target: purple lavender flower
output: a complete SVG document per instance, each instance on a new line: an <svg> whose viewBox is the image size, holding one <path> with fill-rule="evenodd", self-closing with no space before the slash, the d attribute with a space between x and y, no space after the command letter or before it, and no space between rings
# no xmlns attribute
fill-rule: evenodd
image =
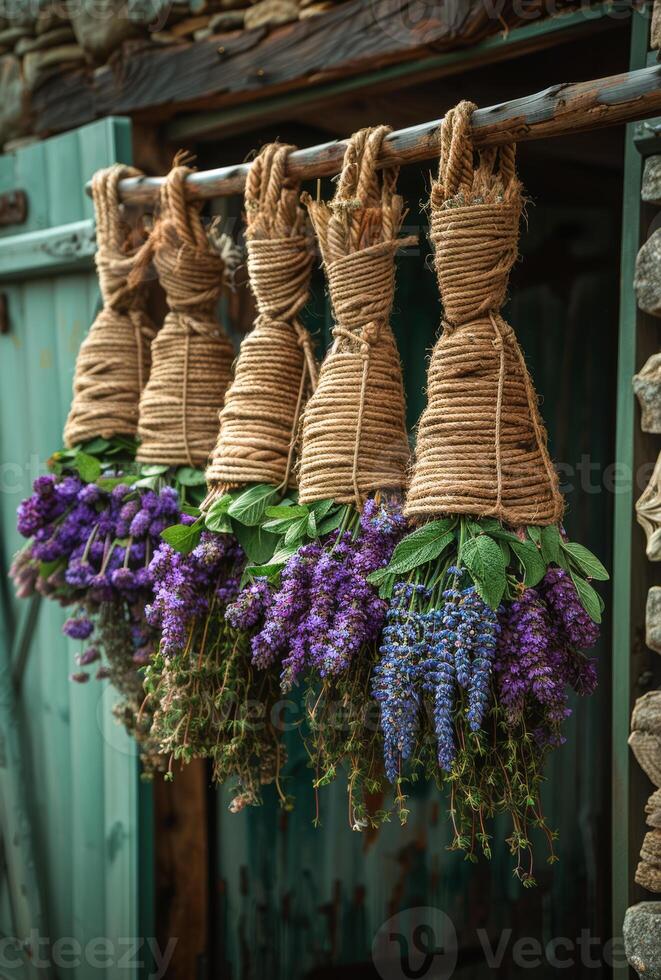
<svg viewBox="0 0 661 980"><path fill-rule="evenodd" d="M239 630L249 630L253 628L271 605L272 599L272 593L267 577L258 577L243 589L235 600L227 607L225 615L227 620L232 627Z"/></svg>
<svg viewBox="0 0 661 980"><path fill-rule="evenodd" d="M110 577L113 586L120 591L133 591L136 585L135 574L129 567L120 567L113 571Z"/></svg>
<svg viewBox="0 0 661 980"><path fill-rule="evenodd" d="M152 513L143 507L143 509L139 510L132 520L129 526L130 535L137 538L143 537L149 529L152 519Z"/></svg>
<svg viewBox="0 0 661 980"><path fill-rule="evenodd" d="M76 656L76 662L81 666L86 666L100 659L100 652L96 646L89 647L79 655Z"/></svg>
<svg viewBox="0 0 661 980"><path fill-rule="evenodd" d="M559 568L549 568L541 585L541 591L548 607L555 626L565 636L568 643L582 649L588 649L594 646L598 640L600 632L599 627L589 616L580 602L575 586L567 572Z"/></svg>
<svg viewBox="0 0 661 980"><path fill-rule="evenodd" d="M411 758L415 745L419 728L420 696L418 688L419 670L416 653L420 630L420 621L416 614L410 610L410 601L416 587L401 582L396 584L388 611L380 649L381 659L373 671L372 695L380 704L380 722L384 739L384 760L386 776L392 784L396 782L400 774L401 762Z"/></svg>
<svg viewBox="0 0 661 980"><path fill-rule="evenodd" d="M321 546L315 542L303 546L296 554L289 559L281 575L281 586L265 616L264 627L251 639L252 659L254 665L261 668L267 667L275 661L279 653L286 647L289 638L294 636L297 628L309 608L310 600L309 591L315 564L321 554Z"/></svg>
<svg viewBox="0 0 661 980"><path fill-rule="evenodd" d="M220 575L224 567L230 568L241 559L242 554L236 542L229 536L203 532L200 542L190 555L181 555L163 541L154 556L149 570L154 582L154 600L145 609L147 622L161 631L161 648L167 657L185 648L191 626L195 618L207 614L212 601L225 601L236 596L238 581L233 574Z"/></svg>
<svg viewBox="0 0 661 980"><path fill-rule="evenodd" d="M83 640L88 638L94 630L94 626L90 619L84 616L72 617L66 620L62 628L62 632L67 636L73 639L78 639Z"/></svg>

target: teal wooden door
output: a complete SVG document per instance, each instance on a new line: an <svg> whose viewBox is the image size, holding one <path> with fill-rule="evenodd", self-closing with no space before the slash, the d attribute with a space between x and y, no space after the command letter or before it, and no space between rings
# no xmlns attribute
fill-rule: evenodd
<svg viewBox="0 0 661 980"><path fill-rule="evenodd" d="M131 162L130 121L111 118L0 157L0 193L20 188L28 194L28 219L24 224L0 230L0 291L6 298L10 330L0 338L0 688L0 976L127 977L137 976L131 940L138 936L137 841L138 774L133 745L111 716L112 692L100 681L76 686L69 681L75 651L60 630L66 613L52 602L16 601L7 580L8 565L20 542L15 527L15 508L51 452L60 446L62 429L69 403L76 352L99 304L93 263L94 243L93 210L83 186L97 168L116 161Z"/></svg>

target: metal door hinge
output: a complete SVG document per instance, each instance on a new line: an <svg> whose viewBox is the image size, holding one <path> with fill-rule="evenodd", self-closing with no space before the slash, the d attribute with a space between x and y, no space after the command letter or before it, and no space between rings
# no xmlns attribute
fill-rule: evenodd
<svg viewBox="0 0 661 980"><path fill-rule="evenodd" d="M0 227L3 227L22 224L26 221L28 212L28 199L26 193L22 190L13 190L0 195Z"/></svg>
<svg viewBox="0 0 661 980"><path fill-rule="evenodd" d="M0 293L0 335L8 334L10 326L9 321L8 302L6 293Z"/></svg>

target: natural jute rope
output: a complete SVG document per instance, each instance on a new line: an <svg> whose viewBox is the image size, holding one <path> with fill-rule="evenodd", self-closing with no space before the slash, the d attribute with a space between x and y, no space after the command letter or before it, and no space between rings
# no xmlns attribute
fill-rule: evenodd
<svg viewBox="0 0 661 980"><path fill-rule="evenodd" d="M139 171L127 166L116 165L96 172L91 183L95 211L97 250L95 258L103 306L82 344L77 357L73 387L73 399L64 431L65 446L72 447L99 436L106 438L118 435L135 436L138 419L138 403L149 374L150 344L156 330L144 310L145 295L141 285L128 283L134 264L137 247L141 245L142 224L130 229L122 215L118 191L119 181L126 177L140 175ZM132 230L138 241L131 241Z"/></svg>
<svg viewBox="0 0 661 980"><path fill-rule="evenodd" d="M225 261L211 245L200 216L198 205L185 199L184 184L191 169L179 163L179 157L168 175L162 191L160 215L150 238L149 248L170 310L152 348L152 371L140 403L138 459L143 462L204 467L217 435L218 413L231 378L231 368L234 352L218 321L215 308L225 283Z"/></svg>
<svg viewBox="0 0 661 980"><path fill-rule="evenodd" d="M445 512L495 516L509 525L556 523L562 516L563 502L547 448L547 439L533 385L513 330L498 313L506 297L509 273L517 255L522 192L514 167L515 146L501 146L497 162L495 149L483 152L476 169L469 125L474 105L464 101L446 115L442 125L439 177L431 192L431 238L435 248L435 262L444 311L443 331L434 349L428 372L428 403L419 423L414 469L405 507L408 515L431 517Z"/></svg>
<svg viewBox="0 0 661 980"><path fill-rule="evenodd" d="M220 433L206 474L210 491L206 504L229 487L252 482L286 486L295 483L293 463L300 416L306 399L316 384L317 370L311 337L297 317L308 298L310 277L314 256L311 239L306 233L306 214L298 204L300 186L286 177L287 159L293 147L271 143L264 147L250 167L245 190L248 266L251 287L256 299L258 314L252 331L242 342L233 380L220 415Z"/></svg>
<svg viewBox="0 0 661 980"><path fill-rule="evenodd" d="M402 200L395 192L398 167L376 171L375 162L388 127L383 126L358 132L350 139L335 196L329 204L305 198L321 249L336 324L333 330L334 342L322 365L317 388L304 413L299 483L299 495L302 502L331 498L339 502L361 504L370 491L403 488L409 452L405 423L405 406L399 357L389 322L395 287L395 251L412 240L396 240L403 216Z"/></svg>

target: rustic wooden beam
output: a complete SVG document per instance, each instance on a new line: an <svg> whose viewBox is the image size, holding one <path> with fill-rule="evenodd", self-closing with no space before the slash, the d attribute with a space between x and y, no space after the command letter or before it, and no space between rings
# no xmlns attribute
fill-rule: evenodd
<svg viewBox="0 0 661 980"><path fill-rule="evenodd" d="M612 16L613 6L608 2L576 10L566 10L556 16L545 17L507 31L500 31L470 46L399 61L381 68L350 75L322 84L305 82L294 89L275 96L269 93L237 104L228 99L220 107L199 112L191 111L179 114L166 125L165 131L169 141L180 144L187 141L215 140L225 136L257 129L261 125L291 119L293 114L300 118L299 112L316 113L321 120L330 107L336 108L338 101L356 95L372 99L376 95L396 91L398 100L406 87L432 81L538 52L589 35L594 42L596 32L621 29L623 20Z"/></svg>
<svg viewBox="0 0 661 980"><path fill-rule="evenodd" d="M661 65L586 82L558 84L536 94L475 111L473 118L473 135L476 146L494 145L559 136L636 120L661 113ZM379 162L380 166L414 163L433 158L438 154L438 136L441 119L390 133L384 142ZM290 174L299 179L308 179L336 174L340 171L347 140L339 140L293 152L289 159ZM189 198L197 200L242 193L250 164L240 164L192 174L187 180ZM157 200L163 178L146 177L126 180L119 185L122 198L132 203L150 204Z"/></svg>
<svg viewBox="0 0 661 980"><path fill-rule="evenodd" d="M56 76L35 91L31 97L32 131L40 135L71 129L101 116L126 114L151 121L170 119L174 114L240 104L310 85L314 86L447 50L465 48L522 22L514 0L486 3L479 0L349 0L320 15L274 28L265 27L222 34L205 40L168 47L127 45L109 64L92 71L83 69ZM526 0L524 22L545 19L543 0Z"/></svg>

